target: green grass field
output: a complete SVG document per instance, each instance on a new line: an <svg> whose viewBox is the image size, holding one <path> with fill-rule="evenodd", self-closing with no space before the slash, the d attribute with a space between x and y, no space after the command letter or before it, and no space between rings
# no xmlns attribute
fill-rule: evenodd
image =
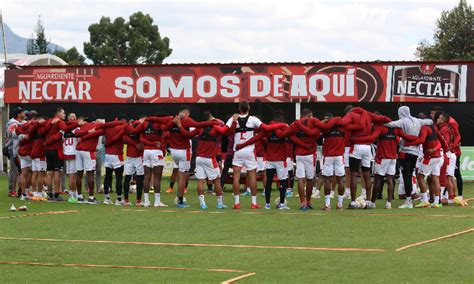
<svg viewBox="0 0 474 284"><path fill-rule="evenodd" d="M24 204L17 199L7 198L6 178L0 175L0 282L190 282L204 282L219 283L248 273L256 273L238 281L243 283L280 282L306 283L311 282L375 282L472 283L474 278L474 232L396 252L400 247L466 230L474 227L474 208L446 207L439 209L422 209L405 211L400 209L350 210L325 212L318 210L298 212L297 198L291 198L288 205L293 209L286 212L275 210L250 210L250 197L241 197L243 210L216 210L214 196L205 196L210 209L206 211L199 210L194 181L189 186L188 201L191 206L187 209L178 209L173 206L174 194L163 194L163 202L171 206L167 208L146 208L60 203L28 202L29 212L9 212L12 203L17 207ZM33 266L11 262L134 266L130 268ZM284 248L268 248L185 246L179 244L209 244L268 246L284 246ZM293 247L379 249L374 251L297 250ZM75 213L52 215L25 216L36 213L77 209ZM35 240L20 240L20 238L65 240L112 241L117 242L75 242ZM465 184L465 198L474 197L474 184ZM226 193L223 201L232 206L232 194ZM152 242L178 244L174 246L144 244ZM143 266L166 267L166 269L138 269ZM322 205L323 199L313 202L317 209ZM227 269L235 272L212 271L208 269ZM377 206L382 207L386 201L378 201ZM394 200L394 208L402 202ZM7 218L11 216L24 216L24 218ZM189 270L173 270L176 268L189 268ZM264 200L259 196L260 204ZM126 242L144 242L139 244Z"/></svg>

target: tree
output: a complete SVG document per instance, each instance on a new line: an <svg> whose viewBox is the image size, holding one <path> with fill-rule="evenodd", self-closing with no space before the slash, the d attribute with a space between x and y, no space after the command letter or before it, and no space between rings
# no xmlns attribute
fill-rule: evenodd
<svg viewBox="0 0 474 284"><path fill-rule="evenodd" d="M437 21L437 27L433 36L434 40L432 44L425 40L420 42L415 53L417 57L423 60L474 60L474 13L471 6L467 4L466 0L460 0L459 4L450 11L443 11L440 18Z"/></svg>
<svg viewBox="0 0 474 284"><path fill-rule="evenodd" d="M161 38L157 25L153 25L153 20L150 15L140 12L136 12L129 17L128 23L121 17L116 18L112 23L109 17L102 17L98 23L90 25L88 29L90 33L90 42L84 42L84 52L87 57L92 60L94 64L113 64L117 65L124 64L158 64L162 63L164 59L170 55L173 50L169 48L170 42L168 37Z"/></svg>
<svg viewBox="0 0 474 284"><path fill-rule="evenodd" d="M70 65L84 65L85 63L86 58L77 51L76 47L73 47L68 50L64 51L58 50L56 50L53 54L59 57L65 61Z"/></svg>
<svg viewBox="0 0 474 284"><path fill-rule="evenodd" d="M50 53L50 51L48 47L49 43L50 42L46 39L44 26L40 16L39 15L35 31L35 39L32 34L32 38L28 40L27 45L27 54L33 55L36 54L43 54Z"/></svg>

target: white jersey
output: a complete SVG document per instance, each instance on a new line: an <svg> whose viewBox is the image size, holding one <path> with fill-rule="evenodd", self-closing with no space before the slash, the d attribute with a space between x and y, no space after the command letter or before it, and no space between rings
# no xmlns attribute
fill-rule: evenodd
<svg viewBox="0 0 474 284"><path fill-rule="evenodd" d="M69 133L64 133L62 130L61 132L63 136L63 151L64 155L71 156L75 156L76 154L76 147L78 142L78 138L74 134L80 129L78 128L77 128L75 129Z"/></svg>
<svg viewBox="0 0 474 284"><path fill-rule="evenodd" d="M239 115L238 123L234 137L234 144L233 149L236 150L236 145L241 144L254 137L255 133L255 129L260 127L262 123L261 120L254 116L246 115ZM253 151L255 149L255 145L253 144L241 149L242 150L244 149ZM226 124L228 127L232 127L233 120L231 117Z"/></svg>

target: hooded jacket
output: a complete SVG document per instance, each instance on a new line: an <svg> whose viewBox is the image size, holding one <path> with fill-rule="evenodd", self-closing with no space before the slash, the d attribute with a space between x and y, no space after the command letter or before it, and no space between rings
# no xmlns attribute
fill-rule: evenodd
<svg viewBox="0 0 474 284"><path fill-rule="evenodd" d="M419 136L420 130L422 126L427 125L432 125L434 122L430 119L419 119L411 116L410 112L410 108L407 106L400 106L398 112L399 120L394 121L384 124L388 127L400 128L407 134L415 136ZM406 146L404 141L402 138L401 143L400 151L408 154L419 155L419 145L413 146Z"/></svg>

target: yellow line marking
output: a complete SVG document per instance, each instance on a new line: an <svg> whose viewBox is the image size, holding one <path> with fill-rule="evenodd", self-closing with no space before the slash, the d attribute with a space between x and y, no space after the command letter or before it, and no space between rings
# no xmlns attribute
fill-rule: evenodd
<svg viewBox="0 0 474 284"><path fill-rule="evenodd" d="M60 239L38 238L7 237L0 237L0 240L34 241L56 242L77 243L88 243L111 244L141 245L157 246L196 247L213 247L236 248L246 248L269 249L281 249L296 250L319 251L342 251L365 252L384 252L387 251L383 249L365 248L335 248L313 247L289 246L273 246L251 245L227 244L203 244L181 243L150 242L139 242L121 241L99 240L76 240Z"/></svg>
<svg viewBox="0 0 474 284"><path fill-rule="evenodd" d="M238 276L234 278L229 279L222 282L220 283L223 284L230 284L238 281L239 280L255 275L257 274L254 272L246 274L239 276Z"/></svg>
<svg viewBox="0 0 474 284"><path fill-rule="evenodd" d="M223 269L214 269L194 268L172 267L150 266L131 266L115 265L93 264L71 264L53 263L31 262L13 262L1 261L0 264L5 265L23 265L36 266L59 267L73 267L96 268L104 268L127 269L140 269L163 270L168 270L191 271L199 271L216 272L237 273L241 273L246 272L241 270Z"/></svg>
<svg viewBox="0 0 474 284"><path fill-rule="evenodd" d="M398 248L396 251L396 252L408 249L409 248L433 242L450 238L463 234L469 233L474 231L474 228L472 228L467 230L459 232L444 236L428 240L420 242L419 242L402 247Z"/></svg>
<svg viewBox="0 0 474 284"><path fill-rule="evenodd" d="M78 213L81 211L77 210L68 210L66 211L50 211L46 212L36 213L21 215L10 216L4 217L0 217L0 220L10 219L17 218L21 218L37 216L54 215L66 214L73 213Z"/></svg>

